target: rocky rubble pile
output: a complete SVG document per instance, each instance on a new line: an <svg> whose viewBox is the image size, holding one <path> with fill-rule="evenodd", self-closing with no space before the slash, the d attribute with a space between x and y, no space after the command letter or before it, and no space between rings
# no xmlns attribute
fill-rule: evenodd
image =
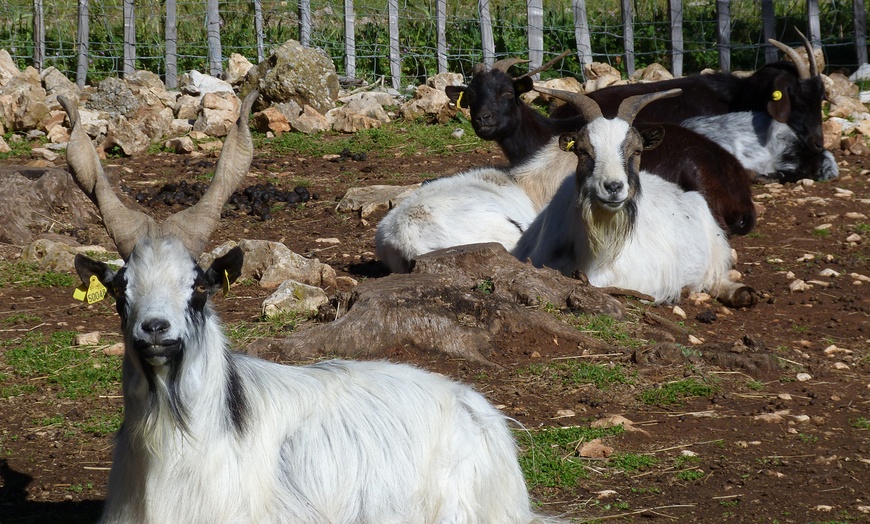
<svg viewBox="0 0 870 524"><path fill-rule="evenodd" d="M62 94L77 102L85 130L94 139L101 156L108 151L129 155L141 154L156 144L180 153L215 150L220 147L217 139L224 137L237 116L242 97L255 88L261 93L252 120L260 131L273 134L296 131L310 134L328 130L350 133L379 126L396 118L414 119L424 117L446 121L456 115L444 92L443 86L463 82L460 74L444 74L430 80L429 85L419 86L413 98L407 101L396 91L370 87L348 92L342 91L332 62L321 50L303 48L297 41L287 41L258 66L235 54L230 57L224 80L193 71L181 76L179 90L168 90L156 73L137 71L123 79L109 78L81 90L53 66L40 72L31 67L19 71L6 50L0 50L0 153L12 150L1 135L13 132L11 140L22 142L46 138L48 146L34 149L34 156L53 162L65 147L69 131L57 97Z"/></svg>

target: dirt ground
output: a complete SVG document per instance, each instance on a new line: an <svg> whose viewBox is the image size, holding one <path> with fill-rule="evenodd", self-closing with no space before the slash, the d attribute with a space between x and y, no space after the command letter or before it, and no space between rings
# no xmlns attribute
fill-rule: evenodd
<svg viewBox="0 0 870 524"><path fill-rule="evenodd" d="M638 469L620 467L610 459L582 459L589 473L574 486L532 489L542 512L568 517L578 522L617 519L622 522L644 522L652 518L666 522L870 522L870 232L870 158L841 156L841 178L811 185L757 185L753 192L762 212L755 232L731 241L738 254L737 269L762 298L753 309L729 311L712 302L681 301L685 320L670 306L653 307L624 297L631 317L620 326L634 338L632 344L616 343L604 354L526 334L502 342L504 354L491 355L492 366L396 348L390 359L412 362L471 384L525 427L588 426L592 421L614 414L630 419L638 430L605 439L617 456L638 455L655 459ZM120 390L76 400L60 398L45 377L25 379L36 391L0 399L0 523L91 522L99 515L111 460L112 436L78 430L69 423L87 419L89 410L120 410ZM270 180L288 190L304 179L315 198L298 208L278 210L266 222L242 213L223 221L210 244L245 238L279 240L296 252L332 265L341 274L358 280L382 277L386 273L374 259L374 233L379 215L364 221L358 215L335 212L335 204L349 187L379 184L406 184L479 166L505 162L491 145L467 153L403 157L369 155L363 160L257 155L247 185ZM105 345L119 340L119 323L111 303L89 307L72 299L70 288L19 288L0 288L0 337L7 351L26 333L60 330L101 331ZM172 180L192 180L213 168L214 158L192 158L168 154L109 160L129 187L143 189ZM521 370L572 359L616 366L631 375L631 383L598 388L588 384L568 384ZM245 283L214 303L225 322L256 321L267 291ZM640 393L654 386L690 378L714 387L711 394L665 405L642 402ZM23 381L0 355L0 387ZM108 242L97 225L75 232L81 242ZM1 246L4 257L12 260L21 247ZM45 423L60 414L66 423ZM809 288L795 291L798 279ZM317 241L335 237L339 243Z"/></svg>

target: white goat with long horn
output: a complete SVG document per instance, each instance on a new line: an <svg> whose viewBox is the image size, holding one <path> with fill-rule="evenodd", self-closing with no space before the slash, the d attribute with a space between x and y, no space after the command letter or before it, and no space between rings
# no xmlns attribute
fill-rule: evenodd
<svg viewBox="0 0 870 524"><path fill-rule="evenodd" d="M123 389L125 418L117 437L102 523L371 523L527 523L546 520L533 514L513 441L504 416L471 388L413 367L382 362L330 361L304 367L285 366L232 352L208 297L238 278L244 255L236 247L203 271L194 260L218 221L221 206L250 167L253 149L247 121L256 92L244 99L239 120L228 136L210 189L197 205L158 224L146 215L125 208L109 185L90 140L80 126L76 107L61 97L73 125L67 159L76 181L98 206L126 264L116 272L103 263L78 255L75 266L85 283L96 277L116 300L124 334Z"/></svg>
<svg viewBox="0 0 870 524"><path fill-rule="evenodd" d="M639 169L641 151L655 146L662 136L653 128L640 133L631 126L634 118L645 105L655 100L680 94L679 89L628 97L620 104L617 118L605 119L597 103L585 95L540 88L543 92L571 102L588 122L581 130L560 135L560 144L564 150L575 152L577 159L576 172L564 182L550 203L522 236L512 253L521 260L530 259L534 265L551 267L569 275L581 270L596 287L614 286L635 290L653 296L656 302L675 302L683 291L706 291L727 305L735 307L753 306L757 298L751 287L730 280L731 252L726 235L717 223L703 197L696 191L684 191L676 184Z"/></svg>

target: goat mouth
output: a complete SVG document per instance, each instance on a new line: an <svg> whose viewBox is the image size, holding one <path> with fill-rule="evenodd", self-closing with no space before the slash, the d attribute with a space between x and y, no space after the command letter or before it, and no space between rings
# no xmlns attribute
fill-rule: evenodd
<svg viewBox="0 0 870 524"><path fill-rule="evenodd" d="M161 366L166 364L175 359L176 356L180 354L182 347L181 342L177 340L173 340L160 343L151 343L144 341L138 341L134 343L134 348L142 360L153 366Z"/></svg>

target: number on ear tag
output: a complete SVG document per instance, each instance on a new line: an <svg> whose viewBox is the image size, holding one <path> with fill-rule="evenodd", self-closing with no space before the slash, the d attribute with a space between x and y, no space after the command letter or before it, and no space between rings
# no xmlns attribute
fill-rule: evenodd
<svg viewBox="0 0 870 524"><path fill-rule="evenodd" d="M92 304L98 302L104 299L107 293L107 289L94 274L89 279L89 285L84 284L84 283L75 289L72 298Z"/></svg>

